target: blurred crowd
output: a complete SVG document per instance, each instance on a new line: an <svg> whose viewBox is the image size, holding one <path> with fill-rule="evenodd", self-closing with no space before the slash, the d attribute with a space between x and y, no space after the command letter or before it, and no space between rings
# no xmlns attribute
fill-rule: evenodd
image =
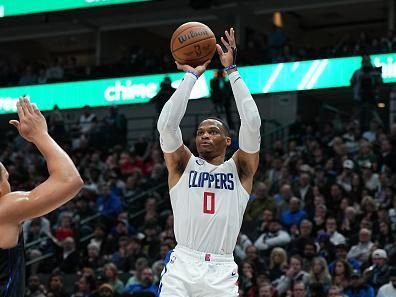
<svg viewBox="0 0 396 297"><path fill-rule="evenodd" d="M321 297L372 297L395 296L396 288L396 152L396 125L386 129L373 119L367 130L362 131L357 121L347 121L335 124L318 120L306 123L300 117L289 127L289 139L275 141L261 152L261 162L234 254L239 270L240 297ZM62 121L62 112L56 109L47 115L50 131L71 155L85 181L85 186L75 199L47 216L25 222L24 229L28 266L28 280L27 297L156 296L163 267L163 260L176 243L173 231L173 218L167 188L167 175L163 157L156 139L140 139L128 145L123 139L111 138L120 127L115 124L125 121L115 107L109 108L109 115L99 120L94 111L87 106L73 129L66 129ZM10 173L12 188L29 190L47 176L45 162L33 147L11 131L2 144L1 159ZM187 145L194 151L194 144L191 140ZM102 128L96 129L99 122Z"/></svg>
<svg viewBox="0 0 396 297"><path fill-rule="evenodd" d="M149 74L161 72L171 72L175 71L173 59L168 49L159 48L152 50L139 46L133 46L128 54L119 58L117 63L96 66L82 63L76 56L55 56L47 60L33 61L23 60L10 62L6 57L0 58L0 86L32 85L66 81L70 81ZM296 46L286 33L279 27L274 26L268 34L263 34L251 29L246 30L246 41L244 46L239 46L238 65L252 65L296 61L311 59L365 55L395 52L396 48L396 35L391 31L385 36L370 36L363 32L358 36L352 36L348 35L341 39L335 46L329 47L316 48L306 44L302 46ZM214 59L210 66L215 68L221 66L218 60Z"/></svg>

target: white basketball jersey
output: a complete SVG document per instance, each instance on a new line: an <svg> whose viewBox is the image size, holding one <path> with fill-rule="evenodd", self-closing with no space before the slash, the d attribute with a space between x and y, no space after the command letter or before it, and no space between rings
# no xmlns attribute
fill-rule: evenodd
<svg viewBox="0 0 396 297"><path fill-rule="evenodd" d="M241 226L245 209L249 199L249 195L240 182L235 162L232 158L220 165L213 165L198 157L192 155L183 174L178 182L170 191L170 196L174 217L174 230L177 243L184 246L197 251L219 254L232 254L234 249Z"/></svg>

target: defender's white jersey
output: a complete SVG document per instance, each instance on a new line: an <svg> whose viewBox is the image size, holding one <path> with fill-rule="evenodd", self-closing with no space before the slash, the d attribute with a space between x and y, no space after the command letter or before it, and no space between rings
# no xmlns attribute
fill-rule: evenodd
<svg viewBox="0 0 396 297"><path fill-rule="evenodd" d="M213 165L198 157L192 155L183 174L178 182L170 191L170 196L174 217L174 230L177 243L193 250L217 254L232 254L234 249L241 226L245 209L249 199L249 195L240 182L235 162L232 158L220 165Z"/></svg>

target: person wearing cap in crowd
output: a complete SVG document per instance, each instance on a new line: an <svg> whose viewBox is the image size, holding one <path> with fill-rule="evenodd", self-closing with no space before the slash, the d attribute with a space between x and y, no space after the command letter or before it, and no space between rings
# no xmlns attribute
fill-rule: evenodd
<svg viewBox="0 0 396 297"><path fill-rule="evenodd" d="M352 185L354 164L352 160L346 159L343 163L343 169L340 175L338 176L337 177L336 181L343 189L345 191L348 193L352 191Z"/></svg>
<svg viewBox="0 0 396 297"><path fill-rule="evenodd" d="M334 268L335 270L336 260L338 260L343 260L347 262L354 270L359 270L361 266L361 264L356 260L352 258L347 258L348 251L349 249L347 244L345 243L341 243L335 246L335 252L336 258L337 259L332 262L329 265L329 272L333 274Z"/></svg>
<svg viewBox="0 0 396 297"><path fill-rule="evenodd" d="M372 266L365 270L365 275L368 283L377 291L380 287L389 282L390 274L390 267L387 263L387 254L385 250L381 249L376 249L372 254L372 258L373 266Z"/></svg>
<svg viewBox="0 0 396 297"><path fill-rule="evenodd" d="M380 288L376 297L391 297L396 296L396 267L393 267L390 271L390 282L387 284L385 284Z"/></svg>
<svg viewBox="0 0 396 297"><path fill-rule="evenodd" d="M344 294L345 294L349 297L374 297L375 295L374 290L370 285L366 284L365 283L359 270L354 270L352 273L351 277L350 286L344 290Z"/></svg>

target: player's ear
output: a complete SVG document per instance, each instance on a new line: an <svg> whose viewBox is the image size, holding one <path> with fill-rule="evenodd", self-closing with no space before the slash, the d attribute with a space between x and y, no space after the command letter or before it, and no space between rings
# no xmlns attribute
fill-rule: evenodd
<svg viewBox="0 0 396 297"><path fill-rule="evenodd" d="M231 144L231 137L226 136L226 142L227 146L230 146Z"/></svg>

